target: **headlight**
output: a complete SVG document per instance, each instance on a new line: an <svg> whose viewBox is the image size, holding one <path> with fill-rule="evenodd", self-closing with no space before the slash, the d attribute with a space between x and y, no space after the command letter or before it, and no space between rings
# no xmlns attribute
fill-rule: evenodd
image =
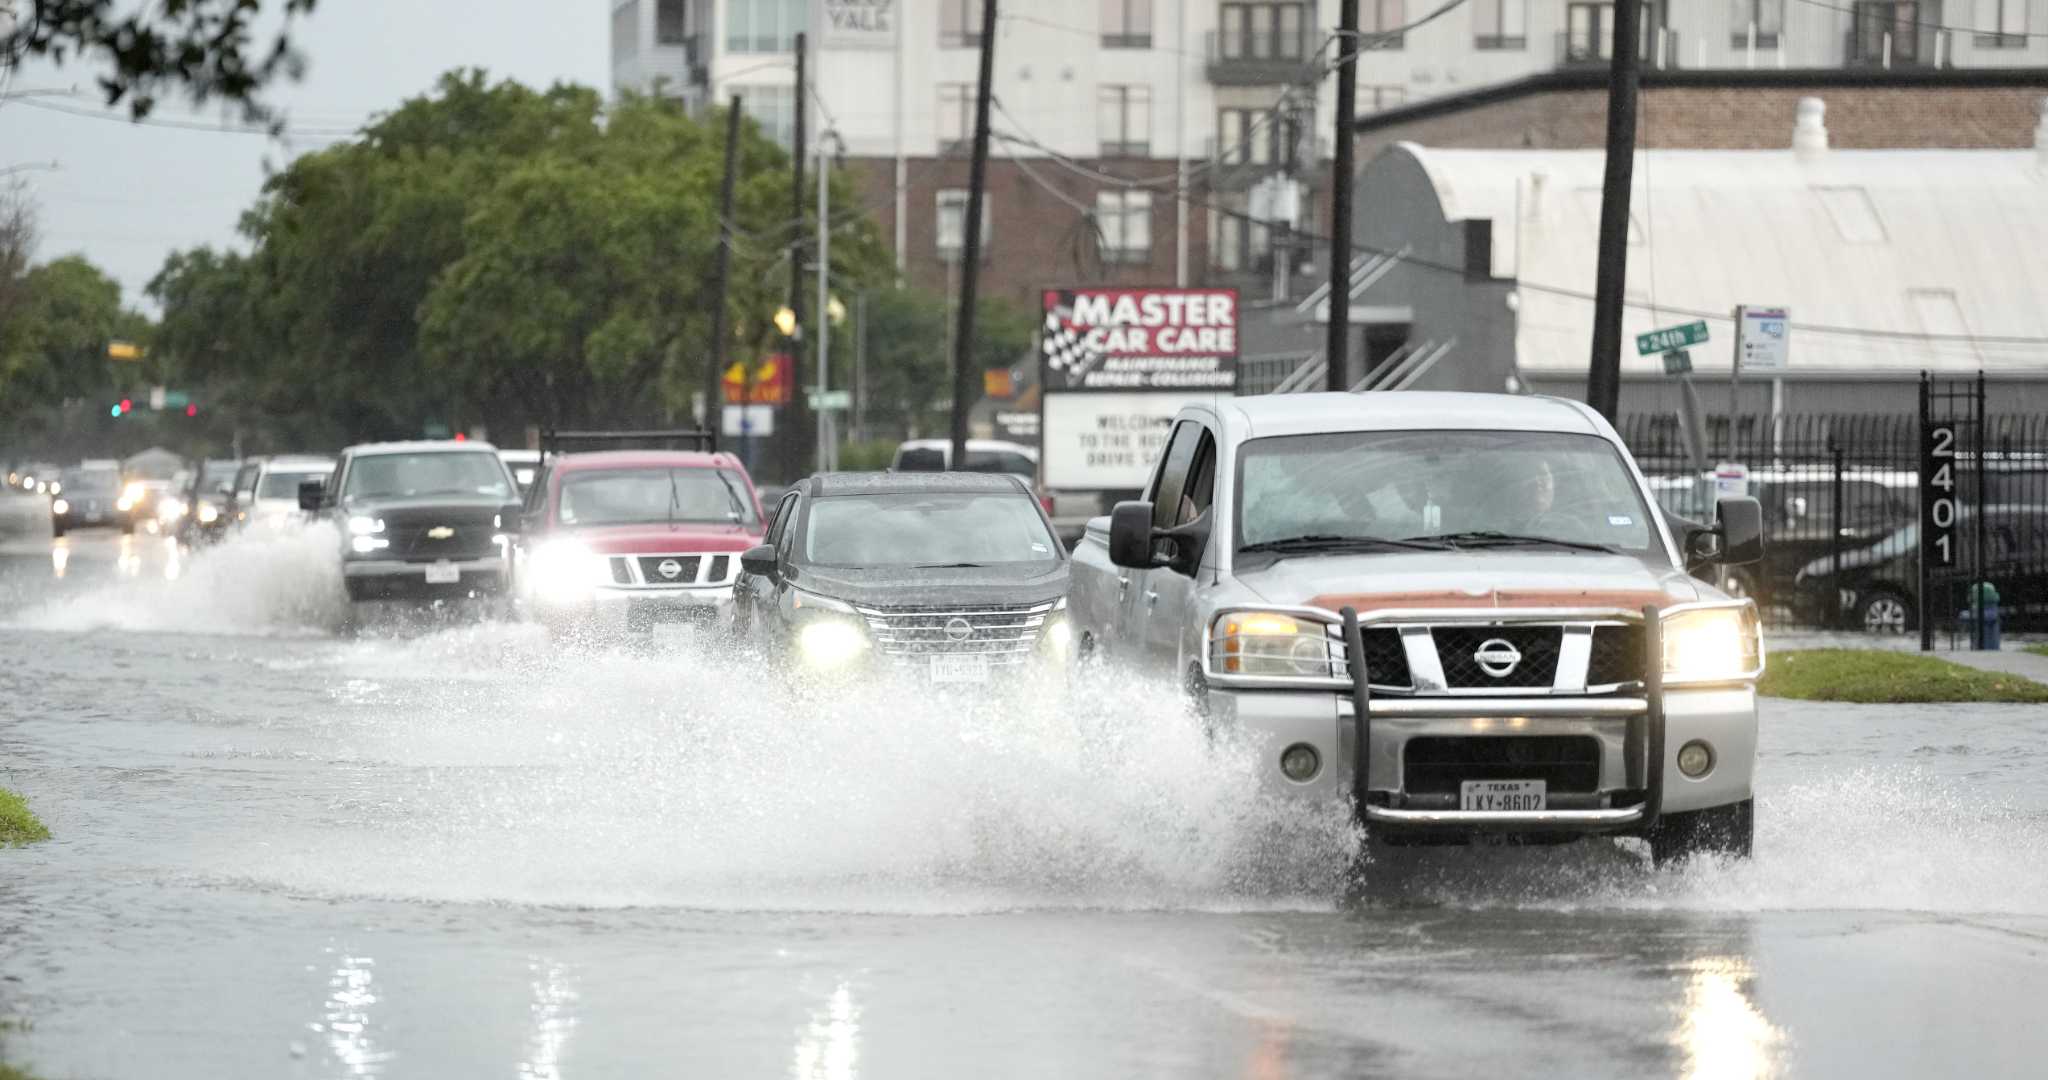
<svg viewBox="0 0 2048 1080"><path fill-rule="evenodd" d="M348 530L352 535L363 536L382 532L386 529L383 520L360 515L349 517L347 524Z"/></svg>
<svg viewBox="0 0 2048 1080"><path fill-rule="evenodd" d="M54 500L51 506L53 513L60 516L68 514L70 507L68 501L60 498Z"/></svg>
<svg viewBox="0 0 2048 1080"><path fill-rule="evenodd" d="M1275 612L1248 611L1227 613L1217 618L1211 627L1210 646L1212 669L1223 674L1289 677L1334 677L1345 671L1342 652L1323 624Z"/></svg>
<svg viewBox="0 0 2048 1080"><path fill-rule="evenodd" d="M539 545L528 555L524 569L532 595L541 601L555 603L575 603L588 598L594 586L610 580L608 561L580 543L572 541L553 541Z"/></svg>
<svg viewBox="0 0 2048 1080"><path fill-rule="evenodd" d="M831 669L841 667L861 656L870 647L867 635L859 623L844 617L833 615L820 615L807 620L798 631L799 652L806 666L816 669Z"/></svg>
<svg viewBox="0 0 2048 1080"><path fill-rule="evenodd" d="M1065 613L1055 613L1047 622L1041 636L1041 643L1048 653L1057 658L1065 658L1071 645L1072 633L1071 625Z"/></svg>
<svg viewBox="0 0 2048 1080"><path fill-rule="evenodd" d="M186 511L186 506L182 501L172 498L165 498L158 503L157 514L160 521L167 523L173 522L184 515Z"/></svg>
<svg viewBox="0 0 2048 1080"><path fill-rule="evenodd" d="M140 482L130 482L123 490L120 500L131 505L142 500L146 491Z"/></svg>
<svg viewBox="0 0 2048 1080"><path fill-rule="evenodd" d="M220 516L220 510L212 504L207 502L202 502L199 506L197 513L197 520L202 524L210 524L218 520Z"/></svg>
<svg viewBox="0 0 2048 1080"><path fill-rule="evenodd" d="M1662 620L1664 680L1668 683L1727 682L1752 678L1761 672L1763 657L1757 614L1752 605L1680 610Z"/></svg>
<svg viewBox="0 0 2048 1080"><path fill-rule="evenodd" d="M62 484L58 481L51 481L48 485L48 493L52 495L60 494L62 490Z"/></svg>

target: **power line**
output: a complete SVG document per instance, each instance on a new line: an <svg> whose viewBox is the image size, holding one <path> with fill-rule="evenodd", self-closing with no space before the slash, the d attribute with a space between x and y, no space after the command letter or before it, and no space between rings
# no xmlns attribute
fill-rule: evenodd
<svg viewBox="0 0 2048 1080"><path fill-rule="evenodd" d="M274 129L265 126L227 123L217 124L203 121L153 117L133 119L125 115L68 105L39 98L16 96L10 100L22 105L72 116L118 123L127 126L141 126L233 134L250 134L276 138L347 139L361 134L361 128L306 129L282 127Z"/></svg>
<svg viewBox="0 0 2048 1080"><path fill-rule="evenodd" d="M2048 32L2006 31L1970 28L1905 17L1892 13L1881 20L1881 24L1888 27L1906 25L1952 33L2004 39L2048 39ZM1819 0L1797 0L1806 5L1859 17L1863 14L1856 8Z"/></svg>
<svg viewBox="0 0 2048 1080"><path fill-rule="evenodd" d="M1975 346L2029 346L2034 349L2048 347L2048 339L2020 334L1929 334L1912 330L1882 330L1868 326L1832 326L1810 322L1794 322L1789 328L1810 334L1834 334L1874 340L1904 340L1908 342L1953 342ZM1373 254L1448 275L1464 276L1464 267L1374 247L1353 239L1349 249L1356 254ZM1518 278L1515 286L1536 293L1592 302L1594 293L1564 285L1549 285ZM1216 213L1258 225L1273 225L1271 221L1204 199L1190 199L1190 203ZM1731 316L1724 311L1705 311L1666 304L1656 308L1670 314L1720 322L1731 322ZM1327 245L1329 236L1295 228L1294 236ZM1624 305L1638 309L1652 309L1648 302L1624 299Z"/></svg>

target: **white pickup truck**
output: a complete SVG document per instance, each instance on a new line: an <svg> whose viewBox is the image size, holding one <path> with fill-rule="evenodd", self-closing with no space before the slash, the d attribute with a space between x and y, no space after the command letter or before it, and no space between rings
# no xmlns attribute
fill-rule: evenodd
<svg viewBox="0 0 2048 1080"><path fill-rule="evenodd" d="M1487 393L1281 394L1231 398L1183 409L1143 496L1090 523L1073 561L1070 601L1077 651L1148 669L1184 684L1212 725L1250 736L1270 785L1305 798L1347 800L1372 842L1457 842L1506 833L1531 841L1594 835L1644 835L1658 863L1701 852L1746 856L1751 848L1757 715L1754 685L1765 664L1756 608L1689 575L1686 565L1751 563L1762 556L1760 509L1752 498L1720 499L1714 527L1674 537L1614 429L1583 403Z"/></svg>

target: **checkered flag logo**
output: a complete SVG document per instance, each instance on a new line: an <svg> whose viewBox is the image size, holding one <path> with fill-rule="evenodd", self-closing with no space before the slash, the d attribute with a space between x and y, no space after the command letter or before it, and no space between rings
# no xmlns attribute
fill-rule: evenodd
<svg viewBox="0 0 2048 1080"><path fill-rule="evenodd" d="M1045 314L1041 337L1041 351L1049 368L1071 382L1079 382L1082 376L1100 360L1100 354L1088 348L1084 342L1085 332L1072 326L1074 297L1072 292L1055 293L1056 302Z"/></svg>

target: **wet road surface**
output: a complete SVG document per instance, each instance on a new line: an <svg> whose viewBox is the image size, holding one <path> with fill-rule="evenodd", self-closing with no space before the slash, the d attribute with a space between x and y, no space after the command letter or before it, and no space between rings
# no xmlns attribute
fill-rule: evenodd
<svg viewBox="0 0 2048 1080"><path fill-rule="evenodd" d="M1262 802L1241 759L1209 750L1165 693L1112 679L976 705L873 687L815 697L774 690L721 656L554 650L534 627L453 618L337 632L342 606L319 539L267 537L182 557L159 540L79 533L56 548L45 536L0 537L0 784L26 795L56 839L0 856L0 1060L45 1077L1248 1076L2041 1075L2048 1024L2048 709L1767 705L1755 861L1652 874L1635 845L1439 853L1409 868L1381 902L1347 908L1334 878L1348 841L1340 818Z"/></svg>

